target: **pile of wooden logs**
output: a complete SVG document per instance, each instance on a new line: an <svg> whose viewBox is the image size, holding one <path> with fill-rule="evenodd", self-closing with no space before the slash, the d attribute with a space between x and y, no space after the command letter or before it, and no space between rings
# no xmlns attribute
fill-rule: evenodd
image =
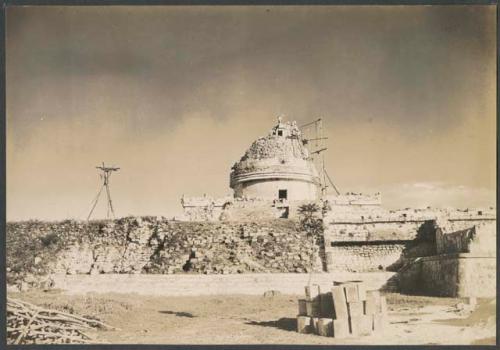
<svg viewBox="0 0 500 350"><path fill-rule="evenodd" d="M115 329L97 320L88 319L56 310L45 309L29 303L19 300L7 298L7 338L9 344L46 344L69 343L90 343L93 339L82 330L96 328Z"/></svg>
<svg viewBox="0 0 500 350"><path fill-rule="evenodd" d="M381 296L379 291L367 291L363 282L359 281L352 281L348 282L334 282L330 292L320 293L320 286L305 287L307 298L299 300L299 314L297 318L297 329L299 333L312 333L324 336L339 338L363 336L382 330L387 323L387 306L385 297Z"/></svg>

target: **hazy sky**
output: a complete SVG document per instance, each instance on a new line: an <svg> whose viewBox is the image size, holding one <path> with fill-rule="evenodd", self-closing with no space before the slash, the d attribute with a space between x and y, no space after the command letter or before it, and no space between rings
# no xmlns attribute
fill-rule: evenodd
<svg viewBox="0 0 500 350"><path fill-rule="evenodd" d="M387 207L436 206L479 206L495 204L496 118L496 11L494 6L407 6L385 7L352 6L246 7L8 7L7 11L7 219L37 219L85 218L100 184L95 166L104 161L122 168L110 181L117 215L173 215L181 212L180 195L230 195L229 170L254 139L267 133L280 113L300 123L323 117L328 140L327 168L342 192L381 192ZM104 204L97 208L97 216L105 215Z"/></svg>

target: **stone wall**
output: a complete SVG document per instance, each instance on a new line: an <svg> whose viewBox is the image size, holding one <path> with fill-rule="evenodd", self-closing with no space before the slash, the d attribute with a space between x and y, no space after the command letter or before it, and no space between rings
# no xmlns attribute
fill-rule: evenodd
<svg viewBox="0 0 500 350"><path fill-rule="evenodd" d="M158 273L162 274L185 273L233 273L256 272L306 272L310 270L311 260L316 269L321 270L321 265L316 250L294 220L273 220L257 222L181 222L152 217L126 218L111 221L77 222L69 221L56 223L36 222L7 223L7 267L12 281L24 274L36 274L43 270L32 268L35 264L29 261L39 259L38 266L44 266L43 273L65 273L69 274L96 273ZM36 243L29 255L22 255L26 248L27 241ZM47 245L39 244L43 237L56 237L54 242Z"/></svg>
<svg viewBox="0 0 500 350"><path fill-rule="evenodd" d="M457 297L469 296L490 297L496 295L496 222L492 220L466 220L448 221L440 220L436 223L435 244L436 248L434 254L414 259L408 259L399 272L398 277L401 291L405 293ZM452 227L461 228L454 232L446 232ZM469 225L472 223L476 224L466 229L462 229L465 225Z"/></svg>
<svg viewBox="0 0 500 350"><path fill-rule="evenodd" d="M450 237L463 236L446 231L451 227L463 227L473 222L476 226L469 230L468 241L455 250L448 248L447 252L469 252L481 257L496 257L496 221L490 218L458 217L435 220L423 220L407 217L403 220L398 213L390 213L401 219L395 220L382 220L378 216L347 220L327 214L324 223L324 238L319 244L319 249L311 243L294 219L258 218L258 211L270 213L266 208L273 203L266 201L256 201L253 206L247 206L248 200L237 200L231 211L240 215L231 220L207 222L180 222L159 217L125 218L112 221L96 221L86 222L66 221L53 223L32 221L7 224L7 277L10 282L17 280L26 274L37 275L55 273L77 274L120 273L146 273L167 274L188 273L219 274L261 272L307 272L312 264L317 271L326 267L327 271L367 272L383 270L394 271L413 263L417 258L436 255L436 237L447 242L447 246L456 241ZM290 205L290 212L296 214L298 203L294 206Z"/></svg>
<svg viewBox="0 0 500 350"><path fill-rule="evenodd" d="M388 221L367 219L365 220L357 220L330 222L325 222L325 240L329 242L356 242L379 241L412 240L416 238L417 233L419 229L426 221L400 220Z"/></svg>
<svg viewBox="0 0 500 350"><path fill-rule="evenodd" d="M348 208L363 207L365 208L370 206L375 207L380 207L382 203L381 197L380 193L373 194L351 193L353 192L339 195L330 195L326 196L326 200L329 202L332 207L340 207L342 206Z"/></svg>
<svg viewBox="0 0 500 350"><path fill-rule="evenodd" d="M227 208L221 218L225 221L246 221L267 220L279 218L282 216L283 212L276 204L273 200L251 199L245 199L235 198Z"/></svg>
<svg viewBox="0 0 500 350"><path fill-rule="evenodd" d="M493 212L485 210L463 211L457 210L425 209L389 211L375 205L347 206L334 204L324 216L324 234L326 261L328 271L347 269L349 271L373 271L377 269L396 271L403 266L418 257L424 257L438 254L437 249L445 249L449 253L472 252L485 256L491 256L495 254L496 240L496 219ZM475 239L471 240L472 235Z"/></svg>
<svg viewBox="0 0 500 350"><path fill-rule="evenodd" d="M250 222L248 221L270 220L284 217L294 219L298 219L297 209L303 204L313 202L308 200L302 200L298 201L288 200L249 198L230 198L226 197L222 198L202 197L183 197L181 201L184 211L184 215L183 220L192 221L233 221L237 222L241 221ZM322 202L316 201L321 207Z"/></svg>
<svg viewBox="0 0 500 350"><path fill-rule="evenodd" d="M181 204L183 207L184 213L184 217L183 219L191 221L216 221L221 219L221 214L232 201L232 198L227 197L219 198L215 198L207 196L199 197L189 197L183 196L181 199Z"/></svg>
<svg viewBox="0 0 500 350"><path fill-rule="evenodd" d="M394 270L397 265L402 265L405 249L411 247L422 227L425 227L426 221L408 220L401 220L385 221L378 218L349 219L351 221L333 220L325 222L325 230L324 234L325 244L325 251L327 258L327 271L339 270L356 271L361 272L383 270Z"/></svg>
<svg viewBox="0 0 500 350"><path fill-rule="evenodd" d="M375 244L365 244L367 243L356 244L338 245L331 247L325 248L326 253L327 271L333 271L364 272L385 270L391 267L401 256L406 246L405 242L375 242Z"/></svg>
<svg viewBox="0 0 500 350"><path fill-rule="evenodd" d="M492 297L496 296L496 257L490 257L476 256L469 253L461 254L445 254L422 258L417 260L400 272L398 277L400 290L404 293L409 294L419 294L436 296L457 297L465 297L469 296L482 297Z"/></svg>
<svg viewBox="0 0 500 350"><path fill-rule="evenodd" d="M443 232L444 228L439 227L436 232L436 236L437 254L464 253L473 253L485 256L496 256L496 221L487 221L479 223L475 222L476 225L468 228L453 232ZM468 220L460 224L469 223Z"/></svg>

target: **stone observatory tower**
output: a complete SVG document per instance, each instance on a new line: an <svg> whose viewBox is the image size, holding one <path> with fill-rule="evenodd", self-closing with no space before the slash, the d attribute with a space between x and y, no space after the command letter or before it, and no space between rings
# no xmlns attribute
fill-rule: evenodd
<svg viewBox="0 0 500 350"><path fill-rule="evenodd" d="M283 122L280 116L277 124L271 130L269 134L256 140L249 148L240 160L233 165L230 177L230 186L234 191L234 198L250 198L287 200L291 201L300 200L317 200L321 193L320 178L307 148L304 146L300 131L295 122Z"/></svg>

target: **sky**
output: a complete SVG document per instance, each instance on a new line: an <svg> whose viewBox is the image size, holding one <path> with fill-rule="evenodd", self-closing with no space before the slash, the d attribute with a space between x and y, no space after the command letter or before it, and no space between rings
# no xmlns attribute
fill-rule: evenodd
<svg viewBox="0 0 500 350"><path fill-rule="evenodd" d="M280 114L301 124L322 117L328 149L325 155L327 170L341 192L381 192L384 205L389 208L434 206L463 208L495 205L496 181L496 9L492 6L228 6L82 7L7 7L6 23L7 171L7 220L86 218L101 182L95 167L103 162L122 168L111 176L111 192L117 216L138 215L176 216L182 212L180 197L208 194L215 197L233 194L229 185L229 170L256 138L266 135ZM104 200L96 208L94 217L106 216Z"/></svg>

